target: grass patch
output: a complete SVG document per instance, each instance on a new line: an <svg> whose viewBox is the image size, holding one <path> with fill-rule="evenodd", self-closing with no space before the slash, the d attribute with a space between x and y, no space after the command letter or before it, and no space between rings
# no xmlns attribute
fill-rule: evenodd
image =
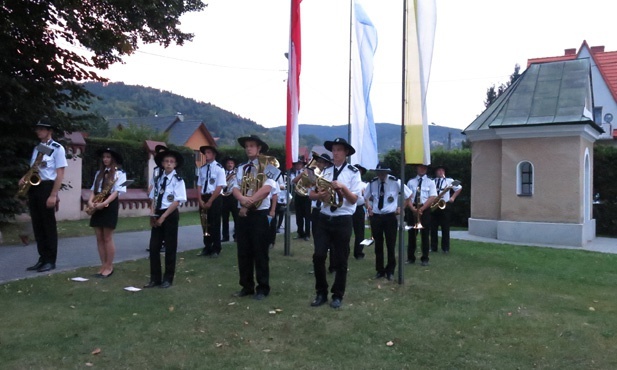
<svg viewBox="0 0 617 370"><path fill-rule="evenodd" d="M195 251L180 254L175 285L170 289L153 289L131 294L121 288L130 285L140 286L148 280L148 260L118 263L114 277L105 280L93 279L85 283L70 282L69 277L91 273L91 268L8 283L0 286L3 317L0 335L0 355L4 368L32 368L61 369L82 367L87 363L99 368L163 368L374 369L461 368L484 369L544 368L617 368L617 358L612 351L617 346L616 297L614 290L617 279L615 268L617 256L590 252L476 243L453 240L451 255L433 254L428 268L407 264L405 271L406 284L371 279L375 273L373 252L368 250L367 259L359 261L350 258L347 292L341 310L334 310L327 306L312 308L308 305L314 295L311 255L313 246L307 242L292 243L292 257L282 256L282 241L280 236L277 247L271 253L271 295L262 302L230 296L239 288L234 244L225 244L220 259L197 257Z"/></svg>

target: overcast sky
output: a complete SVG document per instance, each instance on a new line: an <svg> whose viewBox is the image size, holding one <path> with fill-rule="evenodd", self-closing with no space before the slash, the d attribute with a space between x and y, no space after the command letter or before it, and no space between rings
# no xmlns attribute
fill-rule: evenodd
<svg viewBox="0 0 617 370"><path fill-rule="evenodd" d="M483 102L489 85L506 82L518 62L524 71L528 58L563 55L565 48L579 48L585 39L590 46L605 45L607 51L617 50L617 34L615 30L617 2L601 0L571 1L555 0L437 0L437 27L428 100L428 120L438 125L464 129L484 108ZM179 47L164 48L154 45L143 46L138 52L101 74L116 82L154 87L215 105L268 127L285 125L287 62L284 56L289 44L289 0L204 0L209 4L205 11L182 17L182 30L196 34L194 41ZM349 0L303 0L301 7L302 17L302 56L300 124L340 125L348 123ZM379 37L371 97L375 122L401 123L401 101L403 0L359 0L374 23Z"/></svg>

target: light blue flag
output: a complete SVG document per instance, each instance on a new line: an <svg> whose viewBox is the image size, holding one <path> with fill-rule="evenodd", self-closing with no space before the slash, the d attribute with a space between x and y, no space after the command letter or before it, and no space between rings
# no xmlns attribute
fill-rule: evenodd
<svg viewBox="0 0 617 370"><path fill-rule="evenodd" d="M368 169L376 168L378 161L377 137L370 99L370 92L373 78L374 56L377 46L377 33L373 24L359 2L354 1L353 14L353 26L351 52L351 135L351 145L356 149L356 153L352 156L352 164L360 164Z"/></svg>

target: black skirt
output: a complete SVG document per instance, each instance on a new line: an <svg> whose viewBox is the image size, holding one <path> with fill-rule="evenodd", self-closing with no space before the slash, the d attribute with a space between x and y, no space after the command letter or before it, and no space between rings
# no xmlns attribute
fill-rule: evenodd
<svg viewBox="0 0 617 370"><path fill-rule="evenodd" d="M115 229L117 225L119 208L119 202L117 197L106 207L102 209L98 210L91 216L90 223L90 227L99 227Z"/></svg>

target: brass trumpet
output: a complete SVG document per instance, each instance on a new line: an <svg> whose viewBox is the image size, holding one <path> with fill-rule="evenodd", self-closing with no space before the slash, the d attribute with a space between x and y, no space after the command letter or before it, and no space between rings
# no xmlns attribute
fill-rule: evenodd
<svg viewBox="0 0 617 370"><path fill-rule="evenodd" d="M204 232L203 236L210 236L209 232L208 231L208 219L207 210L203 209L200 209L200 217L202 229Z"/></svg>
<svg viewBox="0 0 617 370"><path fill-rule="evenodd" d="M414 202L414 207L416 208L415 217L415 225L411 228L419 230L424 228L422 224L421 223L419 209L420 203L419 205L420 199L420 192L421 190L419 186L418 186L416 190L416 196L415 198L416 202Z"/></svg>
<svg viewBox="0 0 617 370"><path fill-rule="evenodd" d="M236 179L236 173L237 169L234 169L233 171L226 176L226 185L225 190L220 194L225 197L230 195L233 191L233 185Z"/></svg>
<svg viewBox="0 0 617 370"><path fill-rule="evenodd" d="M298 182L295 187L295 192L302 196L308 196L310 189L315 185L317 176L318 178L321 174L321 170L317 167L317 163L315 157L319 156L316 152L312 151L313 156L309 163L305 166L301 175L300 174L301 178ZM312 176L304 172L305 169L311 170L314 175Z"/></svg>

